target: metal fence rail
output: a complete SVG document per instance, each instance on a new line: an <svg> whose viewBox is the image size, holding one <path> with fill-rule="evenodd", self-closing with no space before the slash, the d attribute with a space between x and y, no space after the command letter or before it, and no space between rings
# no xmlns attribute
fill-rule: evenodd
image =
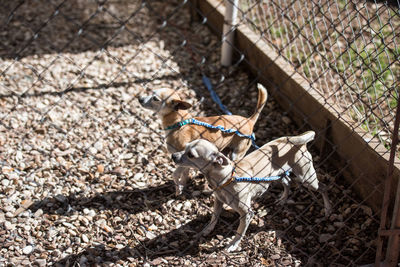
<svg viewBox="0 0 400 267"><path fill-rule="evenodd" d="M100 265L182 266L239 265L271 266L336 265L352 266L374 262L380 211L374 210L356 193L355 185L361 181L359 176L351 183L342 178L350 159L340 168L333 167L334 153L320 153L312 143L308 144L319 181L327 185L327 193L332 203L332 214L325 218L323 201L318 193L308 190L300 182L292 182L288 201L282 205L275 204L283 190L279 183L272 185L264 195L252 203L253 218L238 251L228 253L224 249L236 231L241 217L230 208L223 210L215 230L205 237L197 235L212 218L214 197L205 187L205 176L194 170L182 195L176 196L172 178L175 167L165 146L165 132L158 115L143 108L137 98L151 93L153 89L172 88L192 105L190 111L193 116L209 116L222 114L203 82L206 77L224 105L234 114L247 117L251 115L257 102L257 84L262 77L249 73L245 66L251 64L247 57L237 57L231 67L220 67L221 38L212 34L206 23L215 16L215 12L204 13L196 1L132 1L128 0L84 1L80 0L20 1L6 0L0 6L0 244L0 265L81 266ZM237 25L250 25L263 41L269 44L330 101L334 102L343 116L347 115L386 145L390 145L394 114L398 96L399 56L398 38L400 6L368 2L356 3L339 1L239 1ZM296 125L291 117L291 107L280 107L274 97L270 96L255 126L256 143L260 146L279 137L296 135L311 129L305 117L303 125ZM240 49L233 43L233 50L240 53ZM321 131L316 135L324 138Z"/></svg>

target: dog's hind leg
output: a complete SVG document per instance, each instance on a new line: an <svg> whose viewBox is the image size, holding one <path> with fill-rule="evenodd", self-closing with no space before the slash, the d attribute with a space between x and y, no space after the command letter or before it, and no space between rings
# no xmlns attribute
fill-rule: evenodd
<svg viewBox="0 0 400 267"><path fill-rule="evenodd" d="M285 179L283 182L282 180L283 189L284 189L278 200L276 200L276 203L281 205L285 204L287 200L289 195L290 189L289 185Z"/></svg>
<svg viewBox="0 0 400 267"><path fill-rule="evenodd" d="M312 191L317 191L321 194L323 199L324 205L325 216L328 217L332 211L331 204L329 200L325 185L318 180L316 172L312 163L312 159L310 154L308 151L303 153L304 156L299 161L297 165L293 167L293 171L303 184L305 186L309 189L314 190Z"/></svg>
<svg viewBox="0 0 400 267"><path fill-rule="evenodd" d="M314 180L314 182L309 184L310 183L305 183L304 185L309 189L310 189L314 191L318 191L321 195L323 199L325 217L327 217L331 214L332 210L331 204L326 190L326 186L322 183L317 180Z"/></svg>
<svg viewBox="0 0 400 267"><path fill-rule="evenodd" d="M331 214L332 210L332 207L328 197L326 185L320 182L319 181L319 186L318 191L322 196L324 204L325 214L326 218L327 217Z"/></svg>

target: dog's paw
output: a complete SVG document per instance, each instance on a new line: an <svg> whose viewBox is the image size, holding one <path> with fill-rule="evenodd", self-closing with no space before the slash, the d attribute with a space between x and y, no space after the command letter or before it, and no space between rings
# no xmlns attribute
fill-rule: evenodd
<svg viewBox="0 0 400 267"><path fill-rule="evenodd" d="M332 208L330 207L326 208L324 208L325 218L329 218L332 213Z"/></svg>
<svg viewBox="0 0 400 267"><path fill-rule="evenodd" d="M233 243L235 244L231 244L226 247L226 251L229 252L239 251L241 249L239 245L238 247L238 243Z"/></svg>
<svg viewBox="0 0 400 267"><path fill-rule="evenodd" d="M184 186L182 185L176 185L175 190L176 188L175 194L176 196L180 196L183 192Z"/></svg>

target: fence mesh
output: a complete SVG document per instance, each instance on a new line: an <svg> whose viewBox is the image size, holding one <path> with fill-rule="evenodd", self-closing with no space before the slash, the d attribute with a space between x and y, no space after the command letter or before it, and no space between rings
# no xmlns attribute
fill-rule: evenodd
<svg viewBox="0 0 400 267"><path fill-rule="evenodd" d="M398 79L400 69L398 63L400 53L397 30L400 26L399 7L397 3L355 2L345 1L241 1L242 10L248 11L246 23L264 36L264 40L276 49L286 60L292 64L300 74L309 81L310 85L320 91L324 98L333 101L341 114L346 114L365 130L378 138L389 148L390 144L390 133L393 129L394 117L398 96Z"/></svg>
<svg viewBox="0 0 400 267"><path fill-rule="evenodd" d="M240 63L250 64L246 58L241 58L232 67L220 68L221 39L211 33L205 22L215 13L206 14L190 1L130 1L126 0L94 1L68 0L36 1L6 1L0 6L0 180L1 265L17 265L28 264L65 266L110 265L266 265L302 266L307 265L351 265L373 263L375 255L375 243L379 222L378 213L366 204L366 199L357 195L354 186L361 181L359 176L350 184L343 177L347 164L341 170L328 163L331 155L323 156L310 142L309 147L319 181L327 185L327 192L332 203L332 215L325 217L322 196L296 182L292 183L288 202L282 205L275 204L283 190L279 183L273 184L264 195L251 204L254 215L238 251L228 252L224 250L234 234L242 217L225 205L215 230L205 237L198 235L211 219L215 197L207 190L204 176L193 170L182 195L176 196L172 176L176 168L165 145L165 131L158 114L143 108L137 98L149 95L156 89L172 88L193 106L190 111L193 116L209 116L221 114L204 85L201 77L207 76L224 104L235 114L250 117L257 102L257 77L247 71ZM399 25L398 5L363 2L356 3L339 1L240 1L239 24L247 24L284 57L321 93L336 104L341 114L346 114L386 144L390 143L390 135L398 93L399 59L398 35ZM290 109L279 106L270 95L254 129L258 146L280 137L300 134L311 129L307 123L296 125L290 115ZM198 20L191 20L190 9L200 14Z"/></svg>

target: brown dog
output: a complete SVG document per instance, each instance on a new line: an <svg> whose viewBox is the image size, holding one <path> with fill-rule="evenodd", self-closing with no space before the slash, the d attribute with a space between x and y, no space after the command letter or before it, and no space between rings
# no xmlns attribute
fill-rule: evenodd
<svg viewBox="0 0 400 267"><path fill-rule="evenodd" d="M215 144L218 149L228 151L231 159L236 160L240 159L245 155L251 144L250 138L241 137L232 132L228 134L216 129L212 129L202 126L190 124L170 128L166 131L166 140L168 151L172 153L183 150L188 142L201 138L205 139ZM160 89L155 91L152 95L140 97L139 102L143 107L157 112L161 118L164 129L171 127L183 121L194 117L187 111L192 105L181 99L179 95L173 89ZM195 117L196 120L207 123L214 126L221 126L227 129L234 129L245 135L252 135L254 126L267 100L267 90L259 83L258 88L259 92L257 106L255 112L248 118L236 115L224 115L208 117ZM175 193L180 194L187 181L190 169L185 167L178 167L175 171L173 176L177 187Z"/></svg>

